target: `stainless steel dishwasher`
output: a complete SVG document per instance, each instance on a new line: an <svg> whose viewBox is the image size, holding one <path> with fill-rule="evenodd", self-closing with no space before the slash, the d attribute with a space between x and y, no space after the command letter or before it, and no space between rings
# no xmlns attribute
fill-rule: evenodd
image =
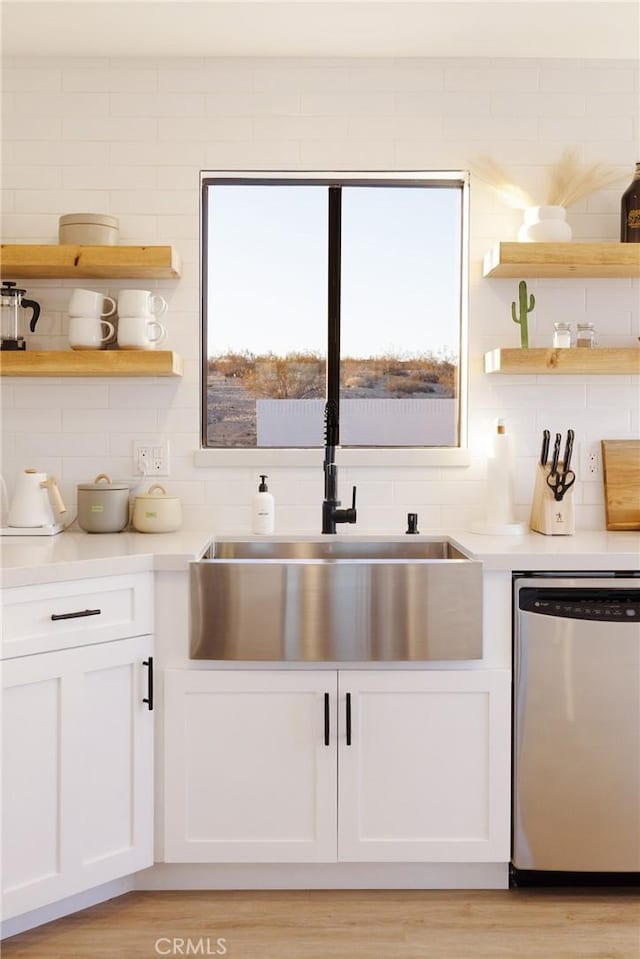
<svg viewBox="0 0 640 959"><path fill-rule="evenodd" d="M512 869L517 876L518 870L583 873L640 873L640 578L635 574L589 574L523 576L514 580L515 649L514 654L514 745Z"/></svg>

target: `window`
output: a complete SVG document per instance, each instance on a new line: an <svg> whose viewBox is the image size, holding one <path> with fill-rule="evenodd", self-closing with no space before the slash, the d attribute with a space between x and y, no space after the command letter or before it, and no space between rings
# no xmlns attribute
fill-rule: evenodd
<svg viewBox="0 0 640 959"><path fill-rule="evenodd" d="M456 448L464 444L468 184L464 173L421 174L202 174L203 366L203 446L211 448L320 448L324 441L324 411L327 398L339 396L341 445L348 447Z"/></svg>

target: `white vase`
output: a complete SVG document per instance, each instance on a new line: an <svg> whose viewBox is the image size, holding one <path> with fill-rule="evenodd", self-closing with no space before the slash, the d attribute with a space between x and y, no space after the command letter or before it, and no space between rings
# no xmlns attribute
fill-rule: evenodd
<svg viewBox="0 0 640 959"><path fill-rule="evenodd" d="M555 205L529 207L524 210L524 222L518 233L518 241L523 242L566 242L572 240L572 229L566 221L566 211L564 207Z"/></svg>

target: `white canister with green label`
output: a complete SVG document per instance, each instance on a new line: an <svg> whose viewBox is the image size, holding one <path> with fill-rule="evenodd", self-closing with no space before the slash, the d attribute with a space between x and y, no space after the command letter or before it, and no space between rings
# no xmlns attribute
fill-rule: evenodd
<svg viewBox="0 0 640 959"><path fill-rule="evenodd" d="M182 521L182 512L180 498L167 494L164 487L159 484L153 484L145 494L136 496L133 511L133 526L137 531L145 533L161 533L174 532L180 528Z"/></svg>

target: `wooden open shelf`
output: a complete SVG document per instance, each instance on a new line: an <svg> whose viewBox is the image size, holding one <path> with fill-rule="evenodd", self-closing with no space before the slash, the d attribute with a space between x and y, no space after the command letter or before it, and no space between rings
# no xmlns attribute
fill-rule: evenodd
<svg viewBox="0 0 640 959"><path fill-rule="evenodd" d="M144 377L183 376L183 359L175 352L150 350L138 351L110 350L100 351L38 351L0 351L0 375L22 377Z"/></svg>
<svg viewBox="0 0 640 959"><path fill-rule="evenodd" d="M640 348L617 348L598 347L594 348L578 348L496 349L486 353L484 357L484 369L485 373L520 374L560 374L564 375L579 374L640 374Z"/></svg>
<svg viewBox="0 0 640 959"><path fill-rule="evenodd" d="M179 278L182 266L179 255L172 246L97 246L18 244L3 244L0 248L0 274L3 279L78 278L131 278L154 279Z"/></svg>
<svg viewBox="0 0 640 959"><path fill-rule="evenodd" d="M595 278L640 277L640 243L620 243L610 242L588 243L572 242L560 243L531 242L527 243L499 242L487 253L483 261L483 276L495 278L563 278L572 277Z"/></svg>

